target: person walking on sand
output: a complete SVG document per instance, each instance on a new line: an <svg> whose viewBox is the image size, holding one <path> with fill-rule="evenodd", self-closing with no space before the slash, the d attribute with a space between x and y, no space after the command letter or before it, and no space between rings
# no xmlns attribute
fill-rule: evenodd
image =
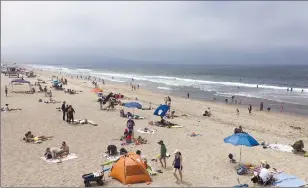
<svg viewBox="0 0 308 188"><path fill-rule="evenodd" d="M166 169L166 162L167 150L165 145L161 139L158 143L161 147L160 150L160 157L159 159L162 167Z"/></svg>
<svg viewBox="0 0 308 188"><path fill-rule="evenodd" d="M175 153L175 157L173 162L174 170L173 174L175 177L177 181L175 182L178 183L179 181L182 182L182 171L183 167L182 164L182 156L179 150L177 148L174 153ZM180 176L180 180L178 177L176 173L178 171Z"/></svg>
<svg viewBox="0 0 308 188"><path fill-rule="evenodd" d="M187 94L187 98L190 98L190 93L188 92Z"/></svg>
<svg viewBox="0 0 308 188"><path fill-rule="evenodd" d="M8 89L7 85L5 85L5 92L7 98Z"/></svg>
<svg viewBox="0 0 308 188"><path fill-rule="evenodd" d="M263 111L263 102L261 102L260 105L260 111Z"/></svg>
<svg viewBox="0 0 308 188"><path fill-rule="evenodd" d="M252 109L252 105L250 103L248 108L249 114L253 114L251 113Z"/></svg>
<svg viewBox="0 0 308 188"><path fill-rule="evenodd" d="M65 107L66 102L64 100L62 106L63 107L61 107L63 115L63 121L65 121L66 111L66 105Z"/></svg>
<svg viewBox="0 0 308 188"><path fill-rule="evenodd" d="M131 116L129 116L129 119L127 121L127 126L128 130L132 132L132 138L134 138L134 129L135 123Z"/></svg>
<svg viewBox="0 0 308 188"><path fill-rule="evenodd" d="M68 123L71 123L72 122L73 124L74 120L74 115L75 111L72 106L73 105L69 105L68 112L67 110L68 116Z"/></svg>
<svg viewBox="0 0 308 188"><path fill-rule="evenodd" d="M281 112L283 112L284 104L282 104L281 107Z"/></svg>

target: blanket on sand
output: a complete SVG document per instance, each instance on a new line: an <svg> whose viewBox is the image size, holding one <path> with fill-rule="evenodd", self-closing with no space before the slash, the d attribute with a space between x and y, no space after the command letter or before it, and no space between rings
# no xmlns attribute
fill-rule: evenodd
<svg viewBox="0 0 308 188"><path fill-rule="evenodd" d="M61 162L69 160L78 158L78 156L76 154L72 153L69 154L69 155L63 158L59 159L47 159L44 157L40 157L40 158L48 163L61 163Z"/></svg>

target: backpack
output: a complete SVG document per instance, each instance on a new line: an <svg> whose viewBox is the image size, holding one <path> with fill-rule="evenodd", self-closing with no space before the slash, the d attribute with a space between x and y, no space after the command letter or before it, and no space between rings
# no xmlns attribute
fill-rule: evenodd
<svg viewBox="0 0 308 188"><path fill-rule="evenodd" d="M114 145L110 145L107 147L107 151L109 155L117 155L118 151L117 153L117 147Z"/></svg>
<svg viewBox="0 0 308 188"><path fill-rule="evenodd" d="M125 148L121 148L120 151L120 155L123 155L127 153L127 150Z"/></svg>
<svg viewBox="0 0 308 188"><path fill-rule="evenodd" d="M247 168L243 166L241 167L237 170L237 174L239 175L243 175L247 172Z"/></svg>

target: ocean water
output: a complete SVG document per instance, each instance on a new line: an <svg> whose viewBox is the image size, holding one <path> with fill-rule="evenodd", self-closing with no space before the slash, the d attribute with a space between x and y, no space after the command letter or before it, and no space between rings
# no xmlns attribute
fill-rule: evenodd
<svg viewBox="0 0 308 188"><path fill-rule="evenodd" d="M252 103L258 105L261 101L265 102L265 107L269 106L273 109L279 109L282 104L288 107L290 111L302 114L308 114L308 65L281 65L277 66L261 65L184 65L158 64L143 65L131 64L98 64L92 65L88 64L80 65L31 65L33 67L58 71L76 75L90 75L94 77L101 78L107 81L129 84L134 77L134 83L140 85L140 87L146 88L155 91L175 94L185 97L188 91L193 99L212 100L214 96L221 102L226 97L230 97L234 95L237 101L242 101L242 104ZM293 91L287 91L287 88L293 88Z"/></svg>

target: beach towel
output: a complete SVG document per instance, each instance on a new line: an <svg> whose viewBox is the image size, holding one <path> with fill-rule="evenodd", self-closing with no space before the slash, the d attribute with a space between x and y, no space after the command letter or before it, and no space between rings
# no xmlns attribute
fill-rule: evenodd
<svg viewBox="0 0 308 188"><path fill-rule="evenodd" d="M154 133L158 130L152 129L150 129L146 128L148 129L142 128L138 129L137 132L144 134L156 134Z"/></svg>
<svg viewBox="0 0 308 188"><path fill-rule="evenodd" d="M134 115L133 118L134 119L138 120L139 119L145 119L145 117L137 115Z"/></svg>
<svg viewBox="0 0 308 188"><path fill-rule="evenodd" d="M104 157L109 161L117 161L120 157L120 155L113 156L105 154Z"/></svg>
<svg viewBox="0 0 308 188"><path fill-rule="evenodd" d="M296 176L287 174L285 173L280 173L274 176L275 179L278 179L272 184L279 187L301 187L307 185L307 184L308 183L303 180L297 178Z"/></svg>
<svg viewBox="0 0 308 188"><path fill-rule="evenodd" d="M276 144L270 144L265 147L268 148L279 151L288 152L292 152L293 149L292 146L288 145Z"/></svg>
<svg viewBox="0 0 308 188"><path fill-rule="evenodd" d="M66 157L62 158L61 160L59 159L47 159L44 157L39 157L48 163L52 164L53 163L58 163L69 160L78 158L76 154L72 153L71 153Z"/></svg>
<svg viewBox="0 0 308 188"><path fill-rule="evenodd" d="M168 126L170 127L166 126L169 128L182 128L186 126L176 125L172 125L174 126Z"/></svg>
<svg viewBox="0 0 308 188"><path fill-rule="evenodd" d="M77 124L89 124L95 126L97 126L97 124L90 120L82 119L78 119L74 120L74 123Z"/></svg>
<svg viewBox="0 0 308 188"><path fill-rule="evenodd" d="M204 136L202 134L190 133L187 135L191 137Z"/></svg>
<svg viewBox="0 0 308 188"><path fill-rule="evenodd" d="M148 172L151 176L156 175L157 175L157 173L154 167L152 167L154 166L149 163L147 163L147 170Z"/></svg>

